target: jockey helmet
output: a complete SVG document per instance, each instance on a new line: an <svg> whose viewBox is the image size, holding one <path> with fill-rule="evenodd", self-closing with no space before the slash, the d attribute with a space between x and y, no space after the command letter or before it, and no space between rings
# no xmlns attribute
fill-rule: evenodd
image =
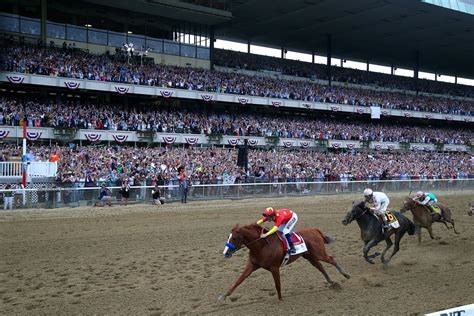
<svg viewBox="0 0 474 316"><path fill-rule="evenodd" d="M363 193L365 197L366 196L371 196L373 194L373 190L369 188L368 188L366 189L365 189Z"/></svg>
<svg viewBox="0 0 474 316"><path fill-rule="evenodd" d="M422 197L424 194L422 191L418 191L417 193L416 191L415 197L418 198Z"/></svg>
<svg viewBox="0 0 474 316"><path fill-rule="evenodd" d="M265 209L263 213L264 216L270 216L274 214L274 209L271 207L269 207Z"/></svg>

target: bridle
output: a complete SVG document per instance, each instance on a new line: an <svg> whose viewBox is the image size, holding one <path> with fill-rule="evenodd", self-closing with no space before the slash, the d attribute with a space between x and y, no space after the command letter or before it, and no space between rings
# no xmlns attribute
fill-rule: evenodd
<svg viewBox="0 0 474 316"><path fill-rule="evenodd" d="M225 246L229 247L229 249L232 249L234 253L243 248L242 246L238 247L228 241L228 242L225 243ZM248 242L244 241L246 240L242 238L243 242L242 241L243 246L247 247L248 249L249 245L250 245L262 239L262 237L258 237L258 238L252 241ZM263 227L260 234L260 236L263 231Z"/></svg>
<svg viewBox="0 0 474 316"><path fill-rule="evenodd" d="M365 210L360 214L356 217L353 218L353 220L357 220L367 213L369 210L369 208L367 207L365 207Z"/></svg>

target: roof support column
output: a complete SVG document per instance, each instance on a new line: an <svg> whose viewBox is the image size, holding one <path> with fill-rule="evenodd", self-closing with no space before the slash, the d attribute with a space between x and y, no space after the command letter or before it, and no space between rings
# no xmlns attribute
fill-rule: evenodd
<svg viewBox="0 0 474 316"><path fill-rule="evenodd" d="M250 45L250 40L248 40L247 43L247 53L250 54L250 49L251 43Z"/></svg>
<svg viewBox="0 0 474 316"><path fill-rule="evenodd" d="M41 31L41 40L43 43L43 45L46 45L47 35L47 0L41 0L41 19L40 23Z"/></svg>
<svg viewBox="0 0 474 316"><path fill-rule="evenodd" d="M415 53L415 57L414 74L415 86L415 90L417 93L418 95L419 86L418 88L419 80L419 72L420 56L419 51L416 51Z"/></svg>
<svg viewBox="0 0 474 316"><path fill-rule="evenodd" d="M395 69L393 65L391 65L391 75L393 76L394 75L394 71Z"/></svg>
<svg viewBox="0 0 474 316"><path fill-rule="evenodd" d="M312 64L316 63L315 62L315 53L313 49L312 54Z"/></svg>
<svg viewBox="0 0 474 316"><path fill-rule="evenodd" d="M209 44L210 51L209 55L210 59L210 70L214 70L214 48L215 38L214 27L212 26L211 25L209 34L210 40L210 46Z"/></svg>
<svg viewBox="0 0 474 316"><path fill-rule="evenodd" d="M285 57L285 49L282 45L281 50L281 59L284 59Z"/></svg>
<svg viewBox="0 0 474 316"><path fill-rule="evenodd" d="M331 64L332 46L332 38L331 34L327 34L327 69L328 85L331 86Z"/></svg>

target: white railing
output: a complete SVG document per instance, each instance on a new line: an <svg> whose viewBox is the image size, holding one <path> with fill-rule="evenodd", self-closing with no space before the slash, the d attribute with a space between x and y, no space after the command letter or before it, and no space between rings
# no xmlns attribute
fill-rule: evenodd
<svg viewBox="0 0 474 316"><path fill-rule="evenodd" d="M31 178L46 177L56 177L57 171L57 162L30 162L27 166L27 177ZM23 165L22 162L0 162L0 178L21 178L22 176Z"/></svg>
<svg viewBox="0 0 474 316"><path fill-rule="evenodd" d="M22 163L20 162L0 162L0 178L19 177L23 176L22 175Z"/></svg>
<svg viewBox="0 0 474 316"><path fill-rule="evenodd" d="M363 190L368 187L378 191L382 191L387 193L400 192L407 194L420 190L444 194L449 191L474 193L474 179L442 179L438 180L374 180L358 181L304 182L270 183L220 184L211 184L207 185L195 184L188 189L188 201L200 200L266 198L290 197L324 195L360 194L361 199ZM53 188L47 188L43 185L36 183L36 188L6 190L0 189L0 193L8 191L14 191L16 195L23 195L22 203L20 198L14 208L32 208L36 207L53 208L68 206L72 207L89 205L98 202L100 187L79 187L79 184L70 184L71 187ZM150 203L153 186L132 186L130 192L130 203ZM181 200L182 190L175 184L160 186L161 192L168 202ZM119 203L121 198L120 187L110 187L113 203Z"/></svg>

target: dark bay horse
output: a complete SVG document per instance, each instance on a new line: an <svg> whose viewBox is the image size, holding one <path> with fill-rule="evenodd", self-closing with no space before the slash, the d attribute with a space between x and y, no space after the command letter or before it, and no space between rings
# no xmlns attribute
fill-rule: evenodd
<svg viewBox="0 0 474 316"><path fill-rule="evenodd" d="M428 231L431 239L439 239L438 237L434 237L432 230L432 224L435 222L441 222L449 229L453 228L455 233L458 234L454 225L454 219L452 219L452 212L447 206L437 203L441 210L441 214L435 214L433 217L431 213L425 206L418 203L409 196L404 199L402 208L400 210L401 214L409 210L413 213L413 220L415 225L417 229L416 231L418 238L418 242L421 243L421 227L426 228ZM452 227L448 227L447 223L451 223Z"/></svg>
<svg viewBox="0 0 474 316"><path fill-rule="evenodd" d="M400 225L399 228L394 229L392 228L388 233L384 233L380 222L367 206L364 201L353 205L352 210L348 212L342 222L344 226L347 225L356 219L361 231L361 238L365 244L363 250L364 257L367 262L374 264L372 259L381 254L377 252L369 256L368 253L372 247L376 246L380 241L385 240L387 245L382 254L381 259L382 263L388 263L399 250L400 241L406 232L410 235L415 234L415 225L410 220L400 213L393 211L391 212L397 219ZM390 236L395 234L395 246L390 258L386 261L385 256L386 252L392 247L393 243Z"/></svg>
<svg viewBox="0 0 474 316"><path fill-rule="evenodd" d="M249 248L249 258L246 266L243 272L226 293L218 298L222 300L233 293L233 292L250 274L258 269L262 268L271 272L274 280L279 300L282 300L281 292L280 273L280 267L285 256L285 252L281 241L276 233L264 239L260 238L261 233L267 230L256 224L242 226L236 225L232 230L224 251L224 255L229 259L237 251L243 247ZM287 264L289 264L301 257L305 258L323 274L329 284L334 284L319 261L323 261L334 265L339 272L345 277L349 279L350 275L345 272L337 263L333 257L326 254L325 248L324 244L328 244L332 241L330 237L324 235L319 229L313 228L307 228L297 232L304 240L307 247L307 251L303 253L291 256Z"/></svg>

